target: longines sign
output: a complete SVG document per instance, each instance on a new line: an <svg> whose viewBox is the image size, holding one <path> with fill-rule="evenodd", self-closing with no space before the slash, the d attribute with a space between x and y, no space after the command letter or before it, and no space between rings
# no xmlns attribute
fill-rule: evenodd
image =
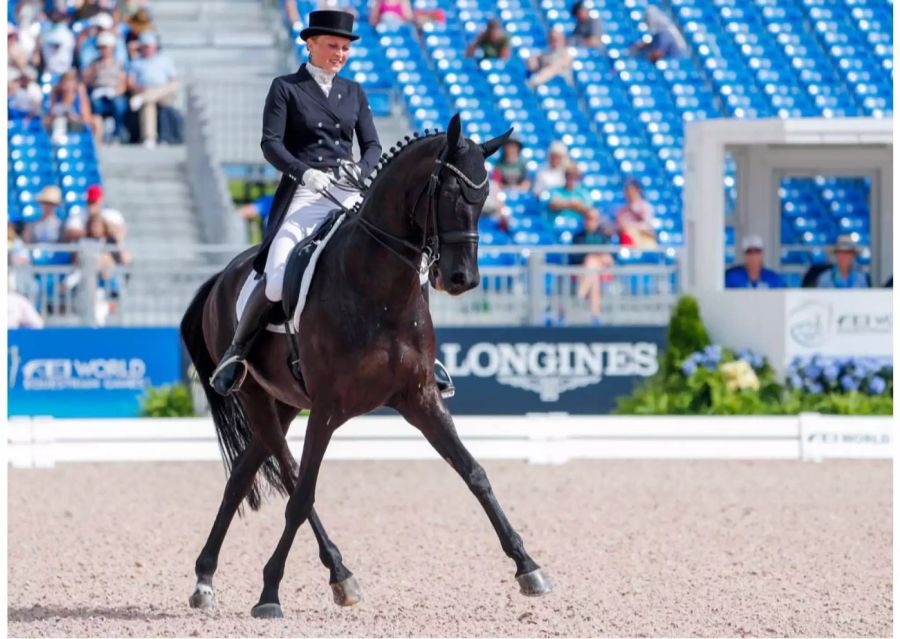
<svg viewBox="0 0 900 639"><path fill-rule="evenodd" d="M565 412L575 414L609 413L614 406L616 397L630 392L636 383L656 373L665 333L665 328L630 327L567 328L446 328L437 330L439 354L457 385L457 396L450 401L451 410L458 414L522 414L530 412Z"/></svg>

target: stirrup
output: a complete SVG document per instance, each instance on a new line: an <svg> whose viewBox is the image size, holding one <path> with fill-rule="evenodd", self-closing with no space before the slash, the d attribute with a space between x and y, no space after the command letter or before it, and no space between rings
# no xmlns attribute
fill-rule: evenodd
<svg viewBox="0 0 900 639"><path fill-rule="evenodd" d="M241 375L236 379L226 391L224 395L229 395L239 389L245 380L248 373L248 366L245 358L236 354L222 360L210 376L209 381L210 386L215 390L215 380L227 367L233 364L241 364Z"/></svg>
<svg viewBox="0 0 900 639"><path fill-rule="evenodd" d="M439 360L435 360L434 365L435 380L439 391L444 399L448 399L455 396L455 387L449 373L444 366Z"/></svg>

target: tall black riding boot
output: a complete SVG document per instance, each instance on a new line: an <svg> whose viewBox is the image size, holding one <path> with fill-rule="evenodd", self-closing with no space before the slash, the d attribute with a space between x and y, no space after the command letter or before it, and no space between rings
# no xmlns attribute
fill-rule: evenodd
<svg viewBox="0 0 900 639"><path fill-rule="evenodd" d="M246 376L247 370L245 359L255 339L267 324L271 309L275 308L275 303L269 301L265 295L265 280L263 279L255 287L248 300L242 316L237 325L231 346L226 350L219 364L212 374L210 384L220 395L229 395L240 388Z"/></svg>
<svg viewBox="0 0 900 639"><path fill-rule="evenodd" d="M436 384L441 395L446 399L452 398L455 394L455 387L451 377L445 366L436 358L434 366L434 372ZM429 289L430 285L426 282L422 287L422 291L427 304L429 301Z"/></svg>

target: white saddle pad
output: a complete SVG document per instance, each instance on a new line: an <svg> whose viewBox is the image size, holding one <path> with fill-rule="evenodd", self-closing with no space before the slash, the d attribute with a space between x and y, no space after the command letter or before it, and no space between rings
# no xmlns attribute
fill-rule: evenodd
<svg viewBox="0 0 900 639"><path fill-rule="evenodd" d="M307 295L310 288L318 260L326 245L346 218L345 213L336 220L326 236L316 242L316 246L307 266L303 272L298 298L292 318L292 326L294 331L299 333L300 327L299 321L305 305ZM236 302L236 318L241 318L250 295L258 282L255 271L251 270L242 287ZM285 327L281 324L268 324L267 330L277 333L286 333Z"/></svg>

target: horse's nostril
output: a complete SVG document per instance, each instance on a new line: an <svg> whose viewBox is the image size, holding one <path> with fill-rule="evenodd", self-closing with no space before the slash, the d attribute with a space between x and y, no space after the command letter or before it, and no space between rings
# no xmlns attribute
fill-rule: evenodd
<svg viewBox="0 0 900 639"><path fill-rule="evenodd" d="M452 274L450 279L452 284L457 285L462 285L466 283L466 275L462 272L457 272Z"/></svg>

